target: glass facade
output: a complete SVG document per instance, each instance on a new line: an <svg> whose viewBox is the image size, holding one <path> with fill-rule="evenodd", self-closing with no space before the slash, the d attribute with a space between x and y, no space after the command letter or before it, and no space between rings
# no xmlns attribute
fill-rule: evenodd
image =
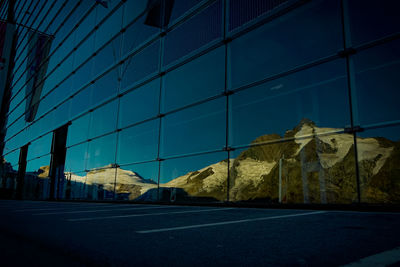
<svg viewBox="0 0 400 267"><path fill-rule="evenodd" d="M399 103L400 38L399 2L395 0L376 1L364 0L202 0L52 1L38 0L32 5L21 0L15 11L18 35L9 109L7 116L0 187L8 196L36 199L108 200L186 202L244 202L298 204L400 203L400 107ZM50 44L48 53L32 56L37 47L42 48Z"/></svg>

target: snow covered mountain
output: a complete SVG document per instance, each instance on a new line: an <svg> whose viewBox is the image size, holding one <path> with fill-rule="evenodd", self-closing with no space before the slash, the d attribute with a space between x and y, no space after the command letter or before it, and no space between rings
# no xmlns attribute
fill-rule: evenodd
<svg viewBox="0 0 400 267"><path fill-rule="evenodd" d="M357 195L354 143L353 134L343 133L343 129L317 127L312 121L304 119L293 129L286 132L283 137L276 134L263 135L254 140L251 147L244 151L235 159L230 159L230 201L243 201L261 199L265 201L278 202L281 193L281 202L290 203L350 203L356 201ZM357 139L361 194L362 200L366 202L400 202L400 144L382 137L370 138L364 138L358 137ZM227 175L228 161L224 160L194 172L190 172L163 185L169 187L176 187L184 189L189 195L201 197L213 197L220 200L226 200ZM279 193L279 180L281 180L281 188Z"/></svg>

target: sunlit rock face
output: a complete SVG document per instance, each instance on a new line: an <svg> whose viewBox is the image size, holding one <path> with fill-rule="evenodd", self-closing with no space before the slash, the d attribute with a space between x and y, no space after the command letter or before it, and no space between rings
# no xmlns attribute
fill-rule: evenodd
<svg viewBox="0 0 400 267"><path fill-rule="evenodd" d="M286 132L283 137L276 134L271 134L260 136L252 142L253 146L244 151L236 158L230 160L230 187L229 196L231 201L242 201L263 199L264 201L290 203L349 203L357 201L357 194L355 162L354 138L352 134L343 133L343 129L317 127L312 121L304 119L295 128ZM361 179L360 183L361 197L364 202L378 202L395 203L400 201L400 160L399 143L383 138L357 138L359 168ZM223 161L211 165L200 170L188 173L169 182L165 186L177 187L182 188L191 195L213 197L220 200L226 199L227 175L228 161ZM279 193L279 180L282 184Z"/></svg>
<svg viewBox="0 0 400 267"><path fill-rule="evenodd" d="M145 179L135 172L118 168L114 168L110 165L99 169L93 170L88 172L86 176L79 176L72 174L66 173L67 178L70 177L71 182L75 182L82 183L89 186L100 185L102 190L113 192L115 187L115 194L124 194L128 195L129 200L133 200L146 192L150 189L157 188L157 183L149 179Z"/></svg>
<svg viewBox="0 0 400 267"><path fill-rule="evenodd" d="M163 184L158 187L156 182L150 179L146 179L136 172L111 165L89 171L85 176L79 176L73 173L66 172L63 188L66 197L81 199L99 199L106 198L107 193L112 193L111 198L116 199L153 201L160 198L160 194L172 199L172 192L178 192L180 199L226 201L229 187L229 201L259 201L275 203L350 203L358 201L356 173L354 136L336 128L317 127L315 123L304 118L298 125L281 136L277 134L269 134L258 137L252 143L250 147L242 151L237 157L215 163L198 170L194 170ZM357 138L357 158L359 165L361 201L368 203L400 203L400 141L395 142L382 137ZM27 173L26 184L28 196L42 195L36 191L48 191L49 166L44 166L34 173ZM42 198L46 198L44 192Z"/></svg>

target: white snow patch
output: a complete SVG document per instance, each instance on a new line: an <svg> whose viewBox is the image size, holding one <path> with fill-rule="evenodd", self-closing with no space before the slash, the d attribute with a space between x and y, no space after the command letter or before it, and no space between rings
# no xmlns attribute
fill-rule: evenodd
<svg viewBox="0 0 400 267"><path fill-rule="evenodd" d="M377 160L376 165L373 170L373 175L377 174L384 164L385 162L390 156L394 148L395 147L390 147L386 148L380 146L378 141L376 139L372 138L367 138L363 139L359 138L358 140L357 138L358 158L359 161L367 160L371 160L375 158L379 155L382 155L378 161Z"/></svg>

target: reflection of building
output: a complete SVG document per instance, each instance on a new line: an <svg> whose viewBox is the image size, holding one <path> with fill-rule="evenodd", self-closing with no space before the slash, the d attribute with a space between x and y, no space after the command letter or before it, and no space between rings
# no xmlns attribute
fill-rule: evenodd
<svg viewBox="0 0 400 267"><path fill-rule="evenodd" d="M257 201L266 203L399 203L399 1L334 0L67 1L66 5L49 1L28 7L16 6L17 43L3 157L18 174L13 174L23 198L37 198L34 191L41 190L43 197L93 200L120 199L122 200L154 201ZM42 58L44 53L34 40L48 40L48 60ZM46 181L48 189L36 189L33 181ZM40 38L31 32L46 34L55 38ZM47 170L46 178L39 178L40 168ZM32 53L33 50L43 52L39 61ZM29 8L31 16L20 10ZM33 61L39 64L33 72Z"/></svg>

